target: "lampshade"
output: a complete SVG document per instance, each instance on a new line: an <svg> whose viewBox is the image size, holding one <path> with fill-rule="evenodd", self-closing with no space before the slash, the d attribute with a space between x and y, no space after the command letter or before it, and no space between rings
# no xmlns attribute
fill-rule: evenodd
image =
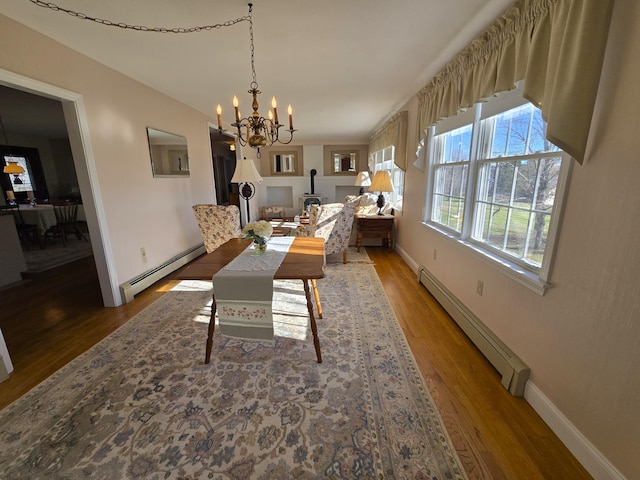
<svg viewBox="0 0 640 480"><path fill-rule="evenodd" d="M368 171L362 171L357 174L354 185L363 187L366 186L370 186L371 184L371 179Z"/></svg>
<svg viewBox="0 0 640 480"><path fill-rule="evenodd" d="M374 176L369 187L369 191L390 192L394 191L392 182L389 173L386 171L378 171Z"/></svg>
<svg viewBox="0 0 640 480"><path fill-rule="evenodd" d="M12 174L17 175L25 172L25 169L21 166L15 161L9 161L7 165L4 166L3 172L7 174Z"/></svg>
<svg viewBox="0 0 640 480"><path fill-rule="evenodd" d="M263 180L258 172L252 159L248 159L245 157L241 160L237 161L235 170L233 176L231 180L232 183L256 183L260 184Z"/></svg>

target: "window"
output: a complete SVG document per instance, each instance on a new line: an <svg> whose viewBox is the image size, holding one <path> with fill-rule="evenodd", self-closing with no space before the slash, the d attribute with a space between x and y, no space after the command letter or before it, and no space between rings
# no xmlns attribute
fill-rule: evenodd
<svg viewBox="0 0 640 480"><path fill-rule="evenodd" d="M429 225L493 259L526 284L532 283L543 294L550 266L560 202L570 163L569 157L545 138L545 125L539 109L521 99L517 90L478 105L432 129L429 136L430 169L425 222Z"/></svg>
<svg viewBox="0 0 640 480"><path fill-rule="evenodd" d="M377 171L387 171L390 175L394 187L394 191L389 193L385 193L386 201L392 204L394 209L398 210L402 210L402 206L404 185L404 171L394 164L394 146L389 146L370 155L371 164L374 176Z"/></svg>
<svg viewBox="0 0 640 480"><path fill-rule="evenodd" d="M15 162L25 170L24 172L17 177L10 176L12 188L14 192L25 192L34 191L33 183L31 177L30 167L27 158L22 156L8 155L4 155L5 165L10 162L8 161Z"/></svg>

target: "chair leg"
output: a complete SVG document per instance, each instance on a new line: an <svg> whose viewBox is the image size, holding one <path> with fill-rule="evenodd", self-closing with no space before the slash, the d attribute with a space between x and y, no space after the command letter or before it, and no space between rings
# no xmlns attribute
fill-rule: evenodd
<svg viewBox="0 0 640 480"><path fill-rule="evenodd" d="M343 253L343 264L347 264L347 250L344 250Z"/></svg>

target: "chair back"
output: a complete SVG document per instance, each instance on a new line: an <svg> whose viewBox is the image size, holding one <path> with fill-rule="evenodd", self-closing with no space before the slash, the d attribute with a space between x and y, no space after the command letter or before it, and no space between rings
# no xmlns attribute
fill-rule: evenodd
<svg viewBox="0 0 640 480"><path fill-rule="evenodd" d="M232 238L236 238L241 236L240 218L240 212L237 206L231 205L198 204L191 207L201 232L203 240L207 253L210 253L227 241Z"/></svg>
<svg viewBox="0 0 640 480"><path fill-rule="evenodd" d="M77 221L77 217L78 203L62 202L53 204L54 211L56 218L56 222L59 227L63 228L68 225L70 226L75 224Z"/></svg>
<svg viewBox="0 0 640 480"><path fill-rule="evenodd" d="M355 208L355 204L351 203L334 203L330 204L312 205L309 214L309 219L310 235L316 237L322 237L325 241L325 254L329 255L334 253L345 252L348 246L354 219Z"/></svg>

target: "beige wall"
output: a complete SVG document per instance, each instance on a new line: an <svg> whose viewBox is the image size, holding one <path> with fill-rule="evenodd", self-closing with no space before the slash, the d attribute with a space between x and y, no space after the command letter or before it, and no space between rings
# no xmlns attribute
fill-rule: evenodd
<svg viewBox="0 0 640 480"><path fill-rule="evenodd" d="M640 478L640 463L636 457L640 447L640 320L640 196L640 125L638 119L640 68L636 53L640 47L640 12L635 0L617 0L591 136L591 144L585 165L574 167L551 280L553 287L542 297L513 281L466 250L425 228L421 223L425 191L425 174L408 163L403 214L398 220L398 246L411 262L426 266L531 367L530 402L540 391L560 417L564 417L627 478ZM0 67L83 94L100 192L118 282L124 281L201 241L190 211L191 204L214 200L207 117L13 22L0 15L0 44L12 46L0 49ZM155 179L151 176L145 132L148 125L188 137L191 173L189 179ZM409 103L409 152L414 152L415 99ZM145 246L150 264L142 264L139 247ZM476 280L484 281L484 296L476 295ZM432 258L433 248L438 250L437 261Z"/></svg>
<svg viewBox="0 0 640 480"><path fill-rule="evenodd" d="M527 391L529 401L539 400L537 391L548 398L556 409L628 479L640 478L640 290L640 125L638 110L640 106L640 64L637 53L640 48L640 8L634 0L618 0L616 4L594 119L591 130L589 154L583 166L575 164L571 174L564 217L551 278L552 288L542 297L510 279L466 249L423 226L421 220L425 191L425 173L412 166L413 156L409 158L406 180L403 215L399 220L398 246L418 265L425 265L531 367L532 388ZM409 152L414 151L416 103L414 99L410 104ZM484 281L483 296L476 295L476 281ZM434 248L437 252L437 260L432 259Z"/></svg>
<svg viewBox="0 0 640 480"><path fill-rule="evenodd" d="M92 239L103 237L107 265L111 265L112 288L169 259L202 241L191 211L191 204L214 201L212 166L208 124L212 119L45 37L5 17L0 15L0 44L11 48L0 48L0 68L81 95L88 128L87 149L93 179L80 184L84 199L86 189L92 189L96 197L98 219L102 213L102 232L92 232ZM191 176L187 178L156 178L152 177L146 131L147 126L184 135L188 142ZM139 250L145 248L148 261L144 263Z"/></svg>

